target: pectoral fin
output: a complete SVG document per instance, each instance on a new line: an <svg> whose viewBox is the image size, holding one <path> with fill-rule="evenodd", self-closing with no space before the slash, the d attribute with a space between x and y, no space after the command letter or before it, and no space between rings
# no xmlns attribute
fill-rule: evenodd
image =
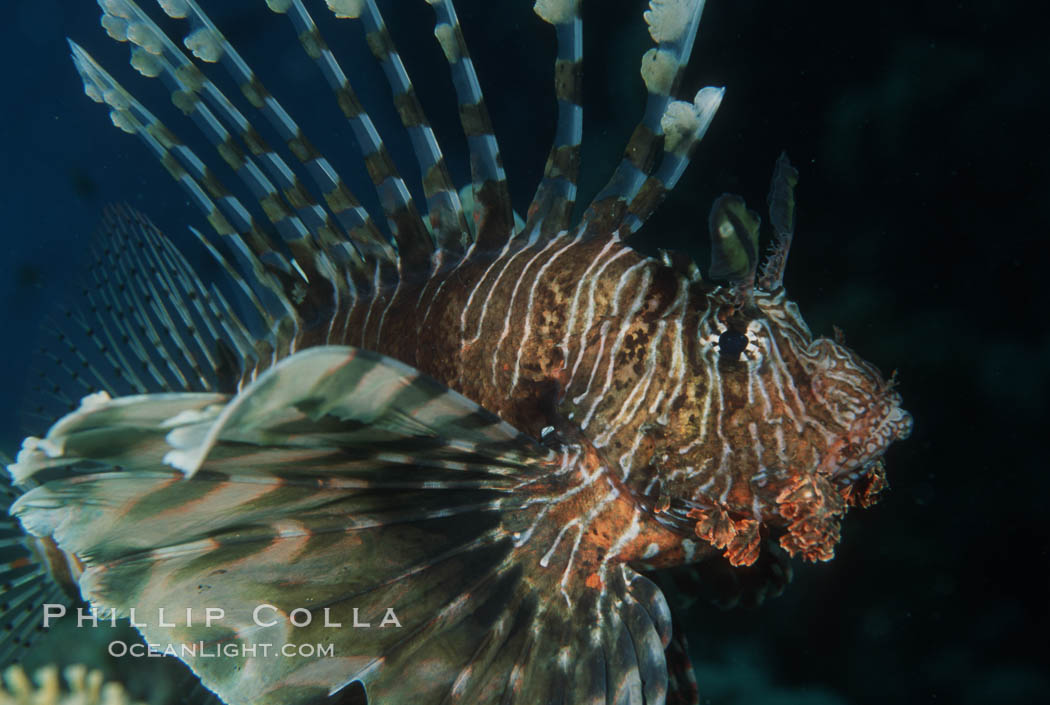
<svg viewBox="0 0 1050 705"><path fill-rule="evenodd" d="M102 401L58 422L44 440L24 450L15 469L25 479L63 465L101 471L49 481L20 498L12 510L33 534L50 535L88 564L79 585L91 602L126 613L133 607L149 643L172 644L205 684L229 703L294 705L321 701L360 680L372 703L664 703L667 680L664 650L671 636L667 605L656 586L621 562L586 563L597 554L586 526L628 505L576 447L552 451L456 393L394 359L348 347L319 347L287 357L234 397L164 395ZM205 607L222 608L224 616L208 628L201 618ZM157 609L178 617L175 628L158 625ZM101 432L108 442L78 455ZM296 651L305 644L315 649L311 656ZM199 618L187 626L186 609Z"/></svg>

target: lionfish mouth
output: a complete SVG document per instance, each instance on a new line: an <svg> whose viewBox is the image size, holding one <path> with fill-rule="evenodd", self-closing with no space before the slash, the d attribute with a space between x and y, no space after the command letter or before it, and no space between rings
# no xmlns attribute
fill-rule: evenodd
<svg viewBox="0 0 1050 705"><path fill-rule="evenodd" d="M872 404L868 411L858 418L844 437L842 446L835 456L835 468L830 474L835 479L848 482L858 480L880 469L883 455L891 443L897 440L904 440L910 436L914 425L914 420L911 414L899 406L901 399L898 393L887 390L886 394Z"/></svg>

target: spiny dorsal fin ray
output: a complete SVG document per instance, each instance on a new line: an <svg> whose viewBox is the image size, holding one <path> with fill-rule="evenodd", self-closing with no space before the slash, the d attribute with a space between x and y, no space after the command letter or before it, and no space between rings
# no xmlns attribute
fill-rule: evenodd
<svg viewBox="0 0 1050 705"><path fill-rule="evenodd" d="M222 344L230 345L241 368L225 372L240 380L250 367L256 350L250 342L254 337L218 288L206 291L184 256L142 215L125 206L107 209L101 230L102 240L96 248L107 254L97 262L96 271L119 271L121 276L117 283L132 290L123 322L139 321L153 329L151 357L163 359L168 366L180 371L181 386L166 386L161 389L218 390L225 386L219 370L230 361L222 358ZM273 319L259 310L258 325L269 331L275 327Z"/></svg>
<svg viewBox="0 0 1050 705"><path fill-rule="evenodd" d="M233 251L277 298L277 308L293 313L289 318L279 313L280 320L293 323L290 335L285 336L290 346L297 338L299 329L316 327L320 311L345 311L352 306L357 286L367 286L366 264L346 240L337 240L328 214L312 200L285 162L266 146L250 123L133 2L105 6L104 22L113 37L135 43L131 63L146 76L162 76L171 90L174 102L191 116L222 157L256 196L265 215L277 228L295 259L289 264L243 206L225 188L210 170L149 112L121 88L121 107L131 114L117 113L132 129L147 125L140 134L156 151L170 148L178 159L169 159L167 152L157 152L165 166L192 191L196 181L203 185L234 223L237 231L246 234L253 256L246 256L237 238L228 243ZM199 32L186 40L198 55L212 59L225 40L216 39L207 27L208 39ZM98 67L87 65L85 81L115 86L115 82ZM219 119L225 120L244 140L254 158L245 154ZM282 271L270 276L261 271L260 263L277 263ZM255 162L257 157L282 187L280 192ZM332 261L348 264L349 277L337 270ZM209 207L204 197L194 198L205 208ZM181 165L195 177L187 180ZM227 228L228 222L219 222L217 229Z"/></svg>
<svg viewBox="0 0 1050 705"><path fill-rule="evenodd" d="M641 511L582 464L592 457L576 447L555 454L470 402L395 360L349 347L305 350L276 365L236 396L168 394L93 401L57 423L44 439L28 439L12 471L23 481L67 463L103 471L49 482L20 498L13 511L33 534L54 536L63 548L87 557L81 588L94 603L125 613L132 604L144 611L183 614L207 593L208 603L226 610L221 626L142 627L149 640L239 644L332 643L334 655L276 660L246 655L239 669L224 668L216 659L185 657L204 682L230 704L299 705L340 691L359 679L373 701L437 705L456 698L479 705L549 702L662 702L667 684L663 652L669 636L666 602L653 584L613 558L637 536ZM631 523L611 547L595 548L584 537L626 508ZM291 629L290 612L306 604L311 625ZM261 627L252 616L257 604L273 604ZM371 628L352 629L353 607ZM343 629L324 628L324 609ZM189 476L162 467L165 455Z"/></svg>
<svg viewBox="0 0 1050 705"><path fill-rule="evenodd" d="M256 300L254 329L266 331L264 335L253 334L218 287L205 288L184 256L143 216L126 207L109 207L92 248L93 260L80 300L47 319L46 331L49 339L41 351L43 359L52 363L34 386L32 405L41 411L58 405L64 414L76 406L68 396L78 397L101 391L114 395L172 390L232 391L259 369L273 365L273 350L290 350L285 328ZM254 295L236 272L228 269L234 284ZM220 254L212 248L222 266L226 266Z"/></svg>
<svg viewBox="0 0 1050 705"><path fill-rule="evenodd" d="M278 308L291 315L289 320L296 321L298 314L288 298L292 288L293 269L282 253L273 249L247 209L219 183L199 158L149 111L117 82L82 48L70 41L75 65L84 82L85 93L94 100L109 105L114 125L139 137L156 156L169 173L186 191L192 200L206 216L210 225L237 257L245 272L250 272L260 290L270 293Z"/></svg>
<svg viewBox="0 0 1050 705"><path fill-rule="evenodd" d="M267 3L274 12L286 13L297 29L304 48L317 64L337 97L340 108L349 121L398 249L399 268L402 274L429 270L429 254L433 248L431 237L423 224L407 186L395 166L372 120L355 94L345 73L321 36L313 20L299 1Z"/></svg>
<svg viewBox="0 0 1050 705"><path fill-rule="evenodd" d="M236 288L249 301L265 327L273 335L260 337L256 336L253 344L248 343L249 347L254 348L255 356L260 361L258 369L267 369L279 358L289 353L297 332L294 319L287 316L279 316L272 313L259 297L256 290L229 261L216 246L199 231L191 226L190 231L207 250L224 271ZM234 326L234 333L228 333L230 338L242 339L242 343L250 340L236 331ZM229 331L228 318L221 314L218 319L225 329ZM231 311L229 304L222 307L226 312ZM218 290L213 284L212 291Z"/></svg>
<svg viewBox="0 0 1050 705"><path fill-rule="evenodd" d="M261 349L266 347L266 341L250 335L249 331L220 289L215 285L205 288L199 277L179 250L142 215L132 211L135 220L151 247L151 251L160 263L158 274L170 282L177 298L182 304L176 308L185 321L184 309L189 306L197 313L197 319L203 323L211 340L216 344L227 343L241 370L248 370ZM249 296L248 300L255 305L255 312L258 321L267 331L276 328L272 318L255 298ZM223 268L229 269L224 260L213 247L209 247L210 253ZM215 359L218 368L231 361ZM232 273L234 282L240 276Z"/></svg>
<svg viewBox="0 0 1050 705"><path fill-rule="evenodd" d="M314 239L315 232L324 241L332 242L328 217L323 208L311 202L291 170L261 139L247 120L133 0L122 0L118 3L102 3L103 25L114 39L132 43L132 65L146 77L161 77L171 92L174 104L190 117L251 192L293 256L293 266L305 283L305 295L296 297L308 320L312 317L308 309L326 305L339 281L327 281L322 275L331 268L316 265L327 256ZM185 43L202 61L215 60L223 51L225 42L217 32L205 27L188 36ZM222 120L226 120L245 140L250 152L260 159L284 190L279 189L254 160L238 146ZM217 178L210 181L223 197L228 193Z"/></svg>
<svg viewBox="0 0 1050 705"><path fill-rule="evenodd" d="M622 160L607 184L592 201L585 213L580 227L593 236L606 236L620 232L628 215L628 207L639 195L661 156L660 146L664 136L663 122L692 50L705 0L651 0L649 9L644 15L652 38L657 45L643 55L641 71L648 95L644 115L631 137ZM648 210L643 199L636 208L638 214ZM626 232L633 232L639 226L632 223ZM668 174L679 169L675 163Z"/></svg>
<svg viewBox="0 0 1050 705"><path fill-rule="evenodd" d="M289 150L306 169L337 221L366 259L379 258L392 264L395 256L386 239L379 231L364 208L329 161L317 152L300 127L272 94L268 92L260 79L195 1L186 0L177 7L161 4L172 17L188 17L194 28L184 41L205 62L220 62L238 84L247 100L261 112L285 142ZM322 249L358 268L363 264L353 251L346 251L335 224L277 152L268 147L258 132L238 109L204 75L195 73L200 79L200 92L238 134L251 152L262 161L268 172L280 185L286 198L310 224ZM182 54L185 67L193 64Z"/></svg>
<svg viewBox="0 0 1050 705"><path fill-rule="evenodd" d="M535 228L539 228L538 237L544 241L569 227L575 203L579 173L583 118L582 99L582 23L579 13L579 0L570 0L552 3L541 0L533 8L543 20L555 26L558 50L555 66L555 90L558 108L558 115L554 141L547 159L543 177L529 207L525 232L530 238Z"/></svg>
<svg viewBox="0 0 1050 705"><path fill-rule="evenodd" d="M290 265L280 253L273 252L264 235L255 227L251 216L236 197L230 196L200 159L187 147L152 113L128 92L81 47L70 39L74 64L83 81L85 93L95 102L105 103L110 110L110 118L118 128L142 139L172 176L186 189L191 198L205 214L213 228L221 235L242 237L257 260L252 266L263 269L260 258L264 256L284 271L290 271ZM227 217L234 219L231 224Z"/></svg>
<svg viewBox="0 0 1050 705"><path fill-rule="evenodd" d="M648 178L628 205L623 234L624 239L636 232L662 202L667 193L673 189L689 164L692 153L705 134L721 102L725 89L706 87L697 93L692 103L684 101L672 101L668 105L661 123L664 134L664 150L658 169Z"/></svg>
<svg viewBox="0 0 1050 705"><path fill-rule="evenodd" d="M102 3L102 22L110 36L119 41L127 41L135 47L131 53L132 66L146 77L161 77L172 92L172 99L176 106L190 117L259 201L262 211L274 225L295 256L308 261L305 266L312 267L312 258L303 257L310 250L306 241L310 233L300 219L292 214L287 204L256 162L235 148L232 136L202 98L202 94L216 99L216 104L223 101L216 96L217 89L208 90L211 84L173 42L133 0L122 0L118 3ZM200 54L205 50L196 45Z"/></svg>
<svg viewBox="0 0 1050 705"><path fill-rule="evenodd" d="M781 153L776 164L767 200L771 224L774 230L775 238L758 280L758 286L768 291L774 291L782 286L787 260L794 234L796 214L794 190L798 182L799 173L791 164L786 153Z"/></svg>
<svg viewBox="0 0 1050 705"><path fill-rule="evenodd" d="M362 4L360 16L368 45L381 66L392 91L399 117L409 136L420 169L430 224L439 246L459 257L463 251L464 239L470 235L457 191L452 181L440 147L418 99L411 81L377 6L372 1ZM337 17L346 17L347 13L342 13L330 3L330 7ZM301 37L304 30L314 32L316 27L298 27ZM318 33L317 42L325 48Z"/></svg>
<svg viewBox="0 0 1050 705"><path fill-rule="evenodd" d="M477 224L475 246L481 250L497 250L506 245L514 234L515 222L508 188L498 145L472 60L470 56L451 0L426 0L435 10L436 18L435 33L450 67L459 105L461 122L469 147L473 187L474 217Z"/></svg>

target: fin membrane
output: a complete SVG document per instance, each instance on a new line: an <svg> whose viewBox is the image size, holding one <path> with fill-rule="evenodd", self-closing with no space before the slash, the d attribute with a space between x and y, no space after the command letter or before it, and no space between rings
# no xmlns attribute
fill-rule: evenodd
<svg viewBox="0 0 1050 705"><path fill-rule="evenodd" d="M80 589L94 604L126 614L133 606L150 643L171 644L207 686L229 703L297 705L366 689L369 703L624 703L663 704L668 686L664 650L671 638L668 605L654 584L622 563L594 559L611 553L588 543L607 511L629 505L599 472L585 472L585 453L572 446L553 452L453 391L391 358L349 347L315 347L286 358L233 397L213 394L166 394L92 400L54 425L45 439L28 439L12 471L20 480L66 471L18 499L12 511L32 534L51 537L86 563ZM157 609L171 615L196 614L191 625L160 627ZM220 607L224 616L209 627L203 624L203 607ZM211 658L220 646L234 655ZM287 648L295 657L275 657Z"/></svg>
<svg viewBox="0 0 1050 705"><path fill-rule="evenodd" d="M692 662L688 653L688 643L682 630L676 629L674 635L666 651L669 675L668 692L665 705L700 705L699 690Z"/></svg>
<svg viewBox="0 0 1050 705"><path fill-rule="evenodd" d="M40 619L41 605L49 603L69 605L70 600L59 581L63 578L72 580L73 567L66 562L68 557L56 548L52 542L25 536L16 522L8 514L9 507L18 498L18 492L10 486L4 473L0 470L0 614L4 615L0 623L0 668L19 660L24 650L29 648L35 639L43 630ZM0 464L7 464L10 460L0 453Z"/></svg>
<svg viewBox="0 0 1050 705"><path fill-rule="evenodd" d="M44 366L33 385L28 416L48 419L76 408L76 399L101 390L112 395L170 390L199 391L233 391L272 345L253 336L219 288L203 284L185 257L142 215L128 207L108 207L92 249L90 266L76 302L47 321L40 359ZM272 323L269 317L252 321L260 326Z"/></svg>

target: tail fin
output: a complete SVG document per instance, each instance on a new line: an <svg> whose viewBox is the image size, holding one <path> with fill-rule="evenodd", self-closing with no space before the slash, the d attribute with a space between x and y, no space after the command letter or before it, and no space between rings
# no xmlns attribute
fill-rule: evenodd
<svg viewBox="0 0 1050 705"><path fill-rule="evenodd" d="M671 637L668 608L658 588L619 560L640 540L640 510L610 484L591 452L571 445L558 452L543 447L468 400L395 360L352 348L318 347L293 355L265 373L234 398L184 394L148 395L91 403L57 423L43 440L27 443L12 471L23 480L65 463L89 472L51 481L25 495L12 509L30 532L54 536L64 549L85 557L81 589L97 605L144 615L196 613L198 620L167 629L150 616L142 630L151 643L169 644L227 703L292 704L319 702L359 681L375 704L390 703L663 703L668 683L663 651ZM262 653L265 643L278 650L314 644L324 652L284 659ZM200 620L205 605L225 609L222 621L207 628ZM593 543L619 525L608 546ZM228 658L208 658L221 646Z"/></svg>

